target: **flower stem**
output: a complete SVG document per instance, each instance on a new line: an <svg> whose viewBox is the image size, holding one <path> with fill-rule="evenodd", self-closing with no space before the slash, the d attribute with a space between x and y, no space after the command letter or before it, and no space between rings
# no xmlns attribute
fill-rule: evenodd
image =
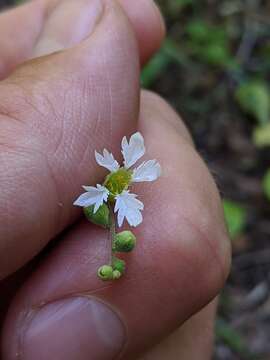
<svg viewBox="0 0 270 360"><path fill-rule="evenodd" d="M115 216L111 205L109 203L110 216L110 220L109 237L110 255L110 265L114 264L113 263L113 244L115 237L116 233L116 229Z"/></svg>

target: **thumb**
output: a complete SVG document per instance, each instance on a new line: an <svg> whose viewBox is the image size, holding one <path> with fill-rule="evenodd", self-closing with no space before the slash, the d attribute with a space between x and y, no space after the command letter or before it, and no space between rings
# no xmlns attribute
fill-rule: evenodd
<svg viewBox="0 0 270 360"><path fill-rule="evenodd" d="M136 40L129 22L117 2L108 0L69 0L66 4L74 3L74 17L81 16L83 22L89 24L76 31L72 40L67 42L65 36L59 36L57 41L52 45L49 26L58 34L60 30L56 26L62 13L56 9L52 14L36 48L36 55L41 54L43 48L54 45L58 53L32 60L20 66L11 76L0 83L0 131L1 135L0 148L1 169L0 174L0 279L21 266L32 257L53 237L76 218L79 213L74 210L72 203L80 191L80 186L89 182L90 177L95 183L102 175L93 162L92 157L94 149L99 149L105 142L115 151L122 136L131 133L136 126L139 98L139 59ZM63 50L67 45L72 48ZM77 12L81 5L81 13Z"/></svg>

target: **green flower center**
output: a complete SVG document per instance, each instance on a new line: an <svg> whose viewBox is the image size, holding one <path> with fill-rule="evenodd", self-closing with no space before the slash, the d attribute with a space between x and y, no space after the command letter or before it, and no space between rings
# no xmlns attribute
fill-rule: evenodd
<svg viewBox="0 0 270 360"><path fill-rule="evenodd" d="M122 191L127 189L131 181L132 177L132 171L124 168L121 168L115 172L113 172L108 175L107 176L105 180L104 185L110 192L113 197L117 196L118 194L122 193Z"/></svg>

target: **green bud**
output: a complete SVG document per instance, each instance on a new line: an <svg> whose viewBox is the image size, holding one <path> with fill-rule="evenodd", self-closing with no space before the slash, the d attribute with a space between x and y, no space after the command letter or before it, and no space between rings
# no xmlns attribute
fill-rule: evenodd
<svg viewBox="0 0 270 360"><path fill-rule="evenodd" d="M94 205L87 207L84 208L84 213L87 219L93 223L97 225L101 226L105 228L109 228L110 224L110 214L108 206L105 204L104 204L100 206L96 213L94 213Z"/></svg>
<svg viewBox="0 0 270 360"><path fill-rule="evenodd" d="M113 272L113 268L111 266L107 265L102 265L98 270L98 277L104 281L106 281L113 280L114 278Z"/></svg>
<svg viewBox="0 0 270 360"><path fill-rule="evenodd" d="M117 280L121 278L122 275L120 271L116 270L114 270L113 273L113 280Z"/></svg>
<svg viewBox="0 0 270 360"><path fill-rule="evenodd" d="M120 252L129 252L133 250L136 244L136 238L132 232L130 231L124 231L117 234L116 233L115 239L113 245L113 251Z"/></svg>
<svg viewBox="0 0 270 360"><path fill-rule="evenodd" d="M116 270L119 271L122 275L125 271L125 261L122 260L115 257L113 260L113 270Z"/></svg>

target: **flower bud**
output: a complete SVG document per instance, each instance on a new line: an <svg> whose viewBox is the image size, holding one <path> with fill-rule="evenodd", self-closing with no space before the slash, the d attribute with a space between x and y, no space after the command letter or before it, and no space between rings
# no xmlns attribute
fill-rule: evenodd
<svg viewBox="0 0 270 360"><path fill-rule="evenodd" d="M114 270L113 273L113 280L117 280L121 278L122 274L120 271L116 270Z"/></svg>
<svg viewBox="0 0 270 360"><path fill-rule="evenodd" d="M136 244L136 238L132 232L130 231L123 231L117 234L116 233L115 239L113 245L113 251L120 252L128 252L132 251Z"/></svg>
<svg viewBox="0 0 270 360"><path fill-rule="evenodd" d="M101 226L105 228L109 228L110 224L110 220L109 209L107 205L105 204L104 204L100 206L96 213L94 213L94 205L87 207L84 208L84 213L87 219L93 223L97 225Z"/></svg>
<svg viewBox="0 0 270 360"><path fill-rule="evenodd" d="M106 265L102 265L98 270L98 277L104 281L108 281L114 279L113 270L112 266Z"/></svg>
<svg viewBox="0 0 270 360"><path fill-rule="evenodd" d="M115 257L113 260L113 270L116 270L119 271L122 275L125 271L125 261L122 260Z"/></svg>

